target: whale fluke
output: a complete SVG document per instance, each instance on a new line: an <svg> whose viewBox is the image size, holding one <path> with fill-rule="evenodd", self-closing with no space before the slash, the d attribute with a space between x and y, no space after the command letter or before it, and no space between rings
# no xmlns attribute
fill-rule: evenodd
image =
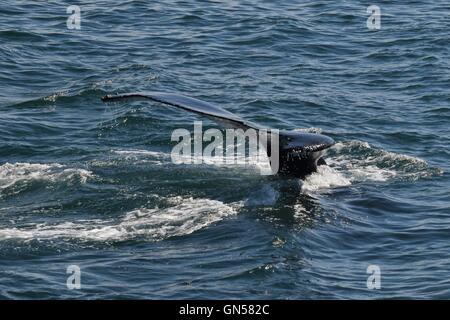
<svg viewBox="0 0 450 320"><path fill-rule="evenodd" d="M303 178L307 175L317 170L317 165L322 165L326 163L321 157L325 149L329 148L334 144L334 140L327 136L320 134L281 130L278 132L279 138L279 174L292 176ZM245 120L238 116L230 112L212 104L193 98L177 94L158 92L138 92L136 93L130 93L114 95L107 95L102 97L102 101L118 101L126 99L145 99L169 105L199 114L212 119L221 124L235 128L260 130L265 129L270 131L270 128L265 128L261 126ZM268 149L269 157L271 152L271 147L269 144Z"/></svg>
<svg viewBox="0 0 450 320"><path fill-rule="evenodd" d="M247 129L249 128L258 129L260 128L255 124L248 122L234 114L210 103L193 98L181 95L159 92L146 92L144 93L130 93L115 95L107 95L102 97L102 101L108 102L109 101L114 101L126 99L145 100L145 99L166 104L202 115L206 116L221 123L225 123L233 127Z"/></svg>

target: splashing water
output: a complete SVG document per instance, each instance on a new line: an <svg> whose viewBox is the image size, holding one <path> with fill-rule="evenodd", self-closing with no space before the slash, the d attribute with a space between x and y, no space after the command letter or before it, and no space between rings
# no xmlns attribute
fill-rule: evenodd
<svg viewBox="0 0 450 320"><path fill-rule="evenodd" d="M33 240L46 240L59 238L76 239L83 241L122 241L141 237L156 241L176 236L186 235L206 227L236 213L241 203L226 204L220 201L208 199L176 196L165 199L168 204L167 208L139 208L126 213L119 221L95 219L87 220L82 219L75 221L52 224L44 223L36 224L26 227L0 228L0 240L17 239L26 241Z"/></svg>
<svg viewBox="0 0 450 320"><path fill-rule="evenodd" d="M328 165L324 166L319 166L317 172L312 174L306 178L302 186L302 190L309 192L328 188L348 186L354 183L369 181L382 182L397 178L404 179L415 180L433 175L437 175L442 174L442 170L430 167L424 160L406 155L398 154L375 148L371 146L366 142L355 140L350 141L336 143L327 153L326 160Z"/></svg>
<svg viewBox="0 0 450 320"><path fill-rule="evenodd" d="M0 166L0 190L8 188L19 182L23 182L36 181L40 180L53 182L58 181L67 181L78 178L81 183L85 183L87 179L93 177L93 173L87 170L78 168L68 168L64 165L56 163L47 164L29 163L6 163Z"/></svg>

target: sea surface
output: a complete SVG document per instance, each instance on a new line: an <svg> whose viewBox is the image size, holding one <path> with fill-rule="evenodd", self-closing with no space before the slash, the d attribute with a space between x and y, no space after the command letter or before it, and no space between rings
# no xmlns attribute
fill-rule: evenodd
<svg viewBox="0 0 450 320"><path fill-rule="evenodd" d="M450 2L443 1L246 1L3 1L0 5L0 299L352 299L412 298L417 299L450 299ZM260 175L249 166L210 164L177 165L171 162L171 133L178 128L192 130L194 121L203 120L206 128L218 127L214 122L158 103L138 101L103 103L100 98L106 94L149 90L180 93L213 103L244 118L273 128L322 132L337 141L325 156L327 163L304 181ZM369 4L378 5L381 11L380 30L367 28ZM80 29L68 29L68 5L80 6Z"/></svg>

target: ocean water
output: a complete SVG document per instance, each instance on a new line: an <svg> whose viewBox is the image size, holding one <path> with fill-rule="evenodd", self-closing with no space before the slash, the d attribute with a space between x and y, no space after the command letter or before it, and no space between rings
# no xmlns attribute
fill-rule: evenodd
<svg viewBox="0 0 450 320"><path fill-rule="evenodd" d="M47 298L118 299L311 299L450 298L450 44L450 4L446 1L379 2L381 21L379 31L367 28L367 1L185 1L74 1L81 9L80 29L67 29L67 1L2 1L0 11L0 299L43 299ZM192 129L197 116L156 103L131 101L106 104L99 99L105 94L147 90L177 92L214 103L249 120L276 128L321 132L334 138L337 143L325 155L328 164L304 181L264 176L246 167L214 164L176 165L171 162L171 132L177 128ZM68 266L77 265L81 271L80 290L67 288ZM374 269L379 290L366 284ZM217 126L207 119L204 126Z"/></svg>

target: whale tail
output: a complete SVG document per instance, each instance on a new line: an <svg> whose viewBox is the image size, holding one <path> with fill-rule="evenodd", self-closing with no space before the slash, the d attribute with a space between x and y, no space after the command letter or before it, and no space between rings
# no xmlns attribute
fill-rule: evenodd
<svg viewBox="0 0 450 320"><path fill-rule="evenodd" d="M325 164L325 160L321 157L325 149L331 147L334 143L333 139L327 136L319 134L280 130L278 133L279 137L279 170L277 170L280 174L293 176L303 178L307 175L317 170L317 165ZM227 127L237 128L246 130L251 128L257 130L268 129L254 123L248 121L228 111L204 101L182 95L159 92L138 92L136 93L130 93L114 95L107 95L101 98L103 102L118 101L127 99L142 100L149 100L169 105L195 113L209 118ZM274 154L274 153L270 145L268 147L268 153Z"/></svg>
<svg viewBox="0 0 450 320"><path fill-rule="evenodd" d="M192 112L208 117L226 126L245 129L251 128L256 129L260 129L259 126L243 119L236 115L219 107L204 101L182 95L159 92L146 92L142 93L130 93L115 95L107 95L101 98L103 102L116 101L127 99L140 100L150 100L169 105Z"/></svg>

